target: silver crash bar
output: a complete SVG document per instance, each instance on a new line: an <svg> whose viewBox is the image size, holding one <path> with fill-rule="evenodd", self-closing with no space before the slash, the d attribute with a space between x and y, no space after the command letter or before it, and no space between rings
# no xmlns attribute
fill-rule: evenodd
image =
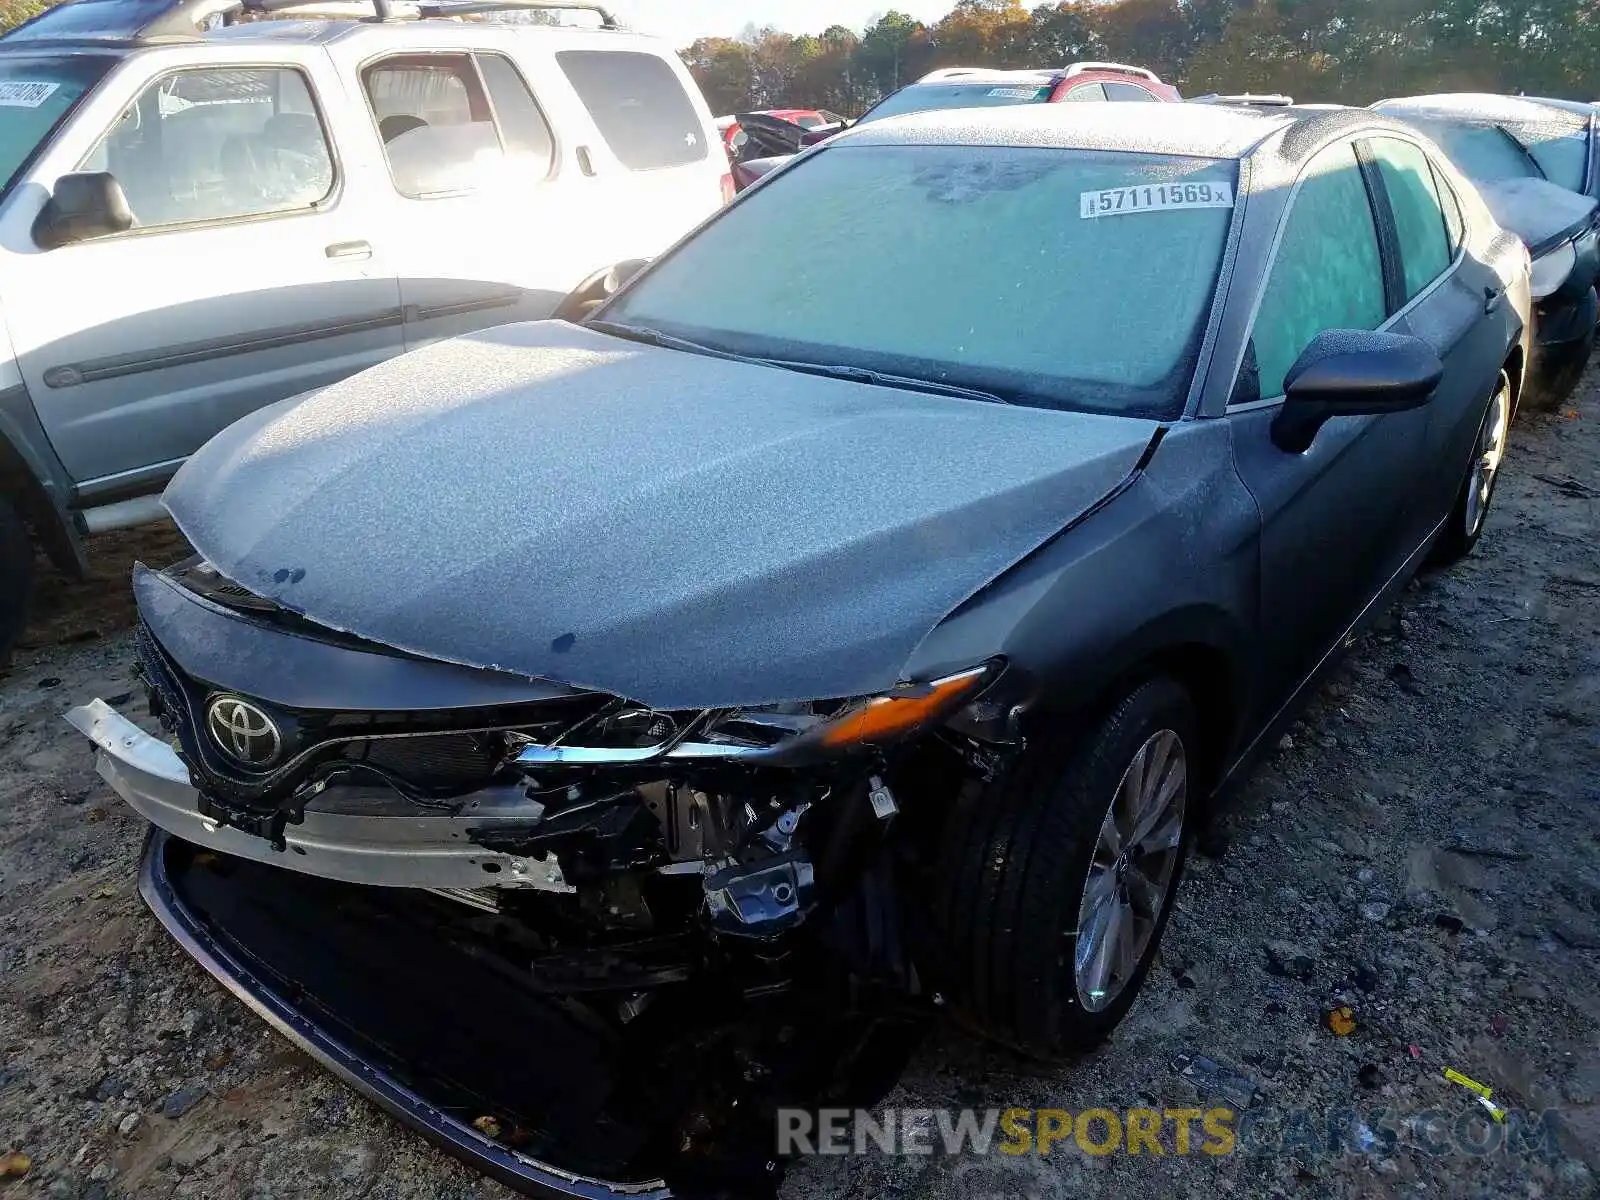
<svg viewBox="0 0 1600 1200"><path fill-rule="evenodd" d="M330 788L308 806L303 823L285 828L286 852L275 851L267 841L202 816L188 770L170 745L144 731L98 698L67 713L65 719L95 745L97 771L126 802L150 822L185 841L207 849L332 880L365 885L431 889L527 888L570 893L554 855L544 861L488 851L472 843L466 831L502 824L529 824L542 810L515 795L487 793L466 800L460 816L396 808L394 795L383 788Z"/></svg>

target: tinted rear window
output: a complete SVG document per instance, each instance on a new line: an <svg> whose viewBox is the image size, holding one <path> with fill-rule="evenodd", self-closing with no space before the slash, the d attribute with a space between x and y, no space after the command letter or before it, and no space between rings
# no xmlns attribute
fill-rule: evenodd
<svg viewBox="0 0 1600 1200"><path fill-rule="evenodd" d="M679 166L704 160L710 151L697 112L674 71L663 59L642 52L568 51L557 54L557 60L612 152L629 170L644 171Z"/></svg>
<svg viewBox="0 0 1600 1200"><path fill-rule="evenodd" d="M860 123L916 112L945 109L996 107L1048 102L1054 90L1053 85L989 83L979 83L912 85L888 97L864 116Z"/></svg>
<svg viewBox="0 0 1600 1200"><path fill-rule="evenodd" d="M855 366L976 387L1039 406L1162 416L1182 411L1230 224L1235 165L1230 161L1133 153L1004 147L841 145L823 149L735 205L641 278L606 314L610 320L662 329L712 346L773 358ZM785 259L783 270L750 270L749 247L779 244L804 248Z"/></svg>

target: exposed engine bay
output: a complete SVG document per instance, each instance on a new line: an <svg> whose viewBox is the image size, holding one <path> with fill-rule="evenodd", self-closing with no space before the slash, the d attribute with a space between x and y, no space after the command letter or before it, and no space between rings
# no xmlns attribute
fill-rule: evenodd
<svg viewBox="0 0 1600 1200"><path fill-rule="evenodd" d="M492 961L530 1003L546 1003L625 1043L664 1022L673 1033L649 1036L662 1053L730 1055L735 1085L708 1068L702 1082L754 1098L816 1098L792 1074L820 1045L796 1043L796 1029L813 1026L846 1075L884 1027L897 1044L941 1003L939 937L931 923L939 830L954 804L973 798L1016 750L1015 713L987 697L1003 665L989 662L880 696L730 709L656 710L616 697L538 681L509 682L400 654L320 627L228 581L198 559L136 577L142 619L137 642L151 710L172 740L164 747L110 711L75 722L106 748L120 739L93 722L120 721L121 768L106 776L135 807L182 841L163 854L202 882L218 861L259 889L262 912L292 903L305 945L332 933L304 916L304 876L319 876L345 914L371 909L473 962ZM741 1149L729 1149L730 1126L699 1093L681 1096L669 1122L680 1145L703 1144L718 1170L748 1171L770 1127L740 1113ZM140 782L132 768L145 752L173 760L172 779ZM322 975L320 960L295 966L291 977ZM340 1022L364 1028L389 1019L367 1014Z"/></svg>

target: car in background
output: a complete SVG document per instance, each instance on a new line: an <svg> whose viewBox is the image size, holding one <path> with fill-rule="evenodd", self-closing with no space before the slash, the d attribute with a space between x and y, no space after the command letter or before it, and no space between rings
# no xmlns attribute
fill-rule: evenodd
<svg viewBox="0 0 1600 1200"><path fill-rule="evenodd" d="M700 91L668 43L622 30L598 4L544 0L445 0L422 8L375 0L365 21L349 4L346 19L241 19L299 15L284 0L68 0L0 37L0 96L7 134L0 149L0 304L0 661L23 626L38 542L62 571L84 573L84 535L162 518L159 492L190 453L236 419L435 340L502 323L548 317L576 287L620 261L657 254L732 197L731 173ZM560 8L591 14L593 28L455 19Z"/></svg>
<svg viewBox="0 0 1600 1200"><path fill-rule="evenodd" d="M1127 1015L1151 966L1202 810L1297 711L1332 658L1428 562L1459 560L1482 536L1523 374L1529 306L1527 256L1437 150L1406 126L1370 112L1044 105L872 121L811 150L643 269L585 323L522 323L439 343L229 428L183 467L165 502L200 557L135 579L141 656L159 737L95 700L69 716L97 747L101 775L153 824L141 891L190 955L354 1086L486 1170L570 1196L652 1195L743 1127L772 1175L773 1105L802 1103L795 1066L835 1067L847 1041L814 1022L957 1007L981 1031L1044 1056L1095 1045ZM750 270L750 246L796 246L777 270Z"/></svg>
<svg viewBox="0 0 1600 1200"><path fill-rule="evenodd" d="M786 108L782 109L754 110L754 115L790 125L798 129L797 140L805 134L821 130L836 131L847 126L849 121L838 114L822 109ZM716 122L731 160L737 161L744 149L748 140L745 116L730 116L717 117Z"/></svg>
<svg viewBox="0 0 1600 1200"><path fill-rule="evenodd" d="M919 112L960 108L990 108L1070 102L1181 102L1179 91L1145 68L1118 63L1080 62L1061 69L1012 70L962 67L940 68L885 96L853 123L852 127L891 117ZM783 130L767 128L762 145L748 149L735 163L735 188L741 191L778 167L800 149L819 144L840 131L828 129L807 130L793 137L794 147L786 146Z"/></svg>
<svg viewBox="0 0 1600 1200"><path fill-rule="evenodd" d="M1523 237L1532 259L1537 342L1530 399L1541 406L1551 406L1571 393L1591 356L1600 312L1595 284L1600 275L1600 158L1597 154L1597 120L1593 106L1533 98L1475 94L1442 94L1380 101L1372 109L1404 120L1435 141L1475 185L1502 225Z"/></svg>

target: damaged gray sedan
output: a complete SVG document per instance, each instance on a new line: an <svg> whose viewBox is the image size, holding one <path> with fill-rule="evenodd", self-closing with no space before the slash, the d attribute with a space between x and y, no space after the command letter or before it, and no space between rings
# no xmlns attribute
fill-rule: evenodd
<svg viewBox="0 0 1600 1200"><path fill-rule="evenodd" d="M1132 1006L1171 910L1186 848L1206 806L1288 714L1339 645L1422 565L1467 554L1483 531L1528 350L1529 264L1461 177L1407 129L1372 112L1063 106L885 120L804 155L634 278L585 322L511 326L428 347L228 429L184 466L165 500L199 557L136 577L143 670L169 745L97 701L73 712L113 787L156 825L143 890L165 923L218 978L370 1096L502 1179L565 1195L749 1194L772 1181L771 1106L861 1095L891 1078L919 1019L944 1006L1004 1042L1050 1056L1103 1040ZM749 270L743 248L776 238L806 248L777 272Z"/></svg>

